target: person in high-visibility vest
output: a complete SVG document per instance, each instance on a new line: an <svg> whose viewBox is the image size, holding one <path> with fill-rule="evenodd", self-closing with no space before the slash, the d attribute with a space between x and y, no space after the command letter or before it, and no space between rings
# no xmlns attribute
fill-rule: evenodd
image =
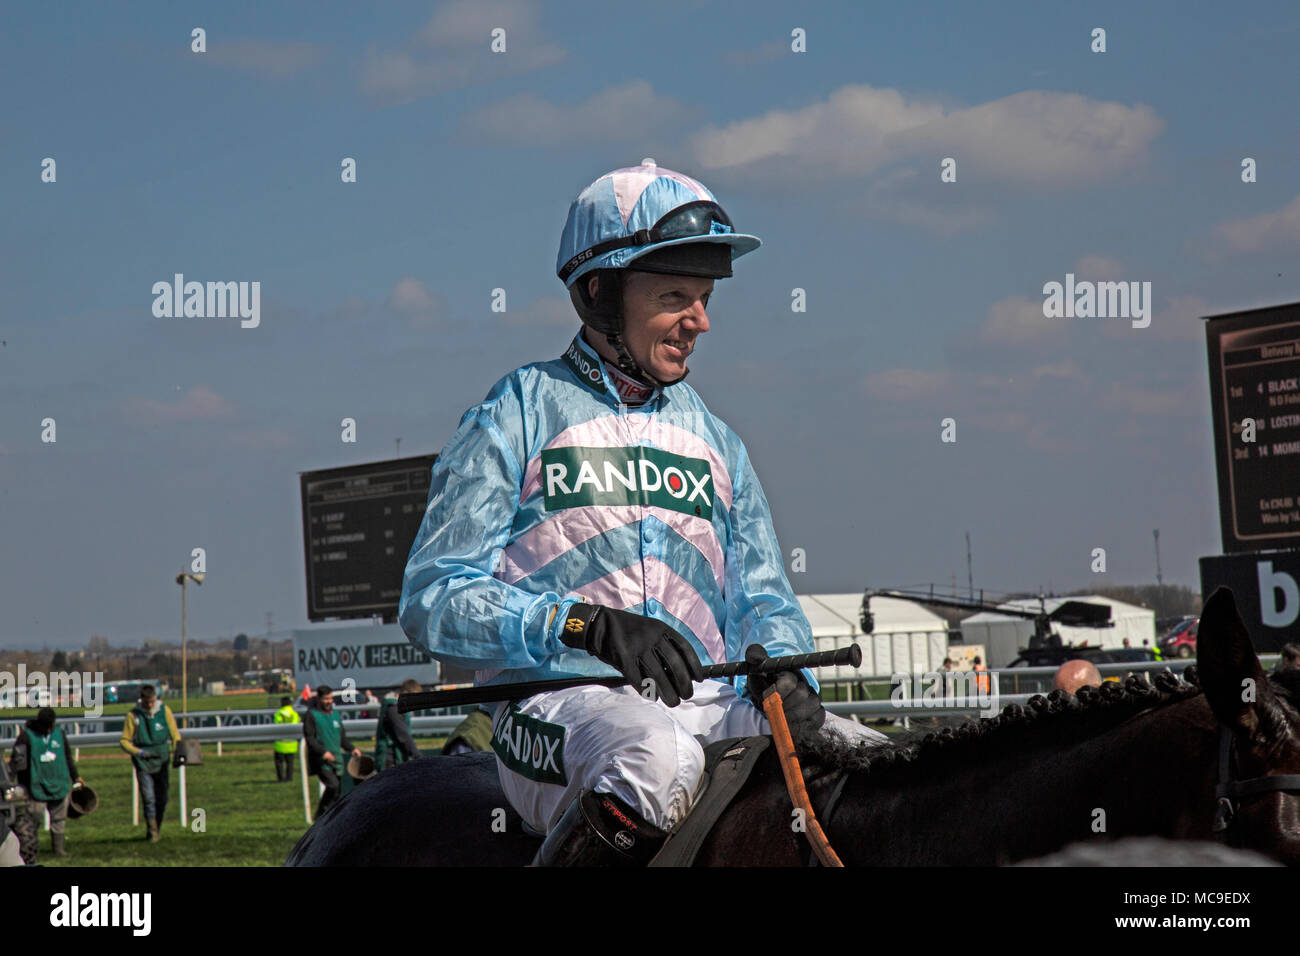
<svg viewBox="0 0 1300 956"><path fill-rule="evenodd" d="M973 667L976 672L977 688L978 692L986 694L990 692L991 688L990 680L987 666L983 664L981 657L977 656L973 658Z"/></svg>
<svg viewBox="0 0 1300 956"><path fill-rule="evenodd" d="M293 782L293 767L299 746L298 739L281 739L273 742L275 766L277 780L281 782ZM274 724L286 723L295 724L302 720L293 708L290 696L282 696L280 702L281 706L274 714Z"/></svg>

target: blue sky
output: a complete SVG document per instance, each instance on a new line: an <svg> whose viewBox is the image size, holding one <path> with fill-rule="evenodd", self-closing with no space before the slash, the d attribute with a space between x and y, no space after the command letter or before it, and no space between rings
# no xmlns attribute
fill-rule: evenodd
<svg viewBox="0 0 1300 956"><path fill-rule="evenodd" d="M467 407L513 366L558 355L578 325L553 267L568 202L601 173L650 158L705 181L742 230L765 240L717 289L689 381L748 443L784 548L808 552L800 593L965 580L964 531L973 535L975 585L993 589L1078 588L1154 581L1151 529L1159 527L1165 580L1198 587L1196 558L1220 551L1202 316L1300 299L1300 128L1294 65L1300 20L1294 4L909 4L868 11L863 4L661 3L654 7L515 1L498 3L274 4L8 5L0 38L0 279L0 645L81 646L95 633L123 643L175 635L175 574L194 546L207 549L209 580L190 603L191 634L206 638L306 624L297 472L391 457L437 451ZM1153 322L1142 330L1121 319L1043 319L1041 286L1072 272L1081 278L1152 282ZM261 326L243 330L236 319L155 319L151 286L179 272L199 281L260 281ZM339 442L341 418L358 420L358 443ZM1092 548L1107 548L1107 574L1089 572ZM358 183L339 182L342 158L357 159ZM957 419L957 443L939 442L942 418ZM939 182L942 158L957 159L957 182ZM1241 158L1257 160L1258 182L1241 183ZM1107 53L1089 52L1092 28L1106 29ZM207 53L189 51L193 27L206 29ZM489 52L492 28L506 29L506 53ZM492 288L507 290L507 313L490 311ZM807 53L790 52L791 29L806 30ZM791 289L806 289L808 312L791 312ZM43 418L57 420L57 443L40 442ZM40 181L43 158L56 159L57 183Z"/></svg>

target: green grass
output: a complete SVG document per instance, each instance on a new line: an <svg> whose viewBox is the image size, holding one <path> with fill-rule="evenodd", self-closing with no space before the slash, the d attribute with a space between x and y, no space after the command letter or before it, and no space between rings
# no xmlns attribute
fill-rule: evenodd
<svg viewBox="0 0 1300 956"><path fill-rule="evenodd" d="M281 696L294 696L288 695L258 693L218 696L191 696L187 699L190 712L230 710L261 710L279 708ZM25 719L36 716L37 708L0 709L0 719ZM136 701L103 704L103 715L108 716L128 714L135 705ZM59 719L85 719L85 708L59 707L54 710ZM176 713L181 713L181 697L168 695L163 702Z"/></svg>
<svg viewBox="0 0 1300 956"><path fill-rule="evenodd" d="M131 764L126 754L102 748L83 750L78 769L100 798L97 810L89 816L67 821L68 859L57 859L49 853L49 832L39 832L39 863L50 866L280 866L307 826L303 813L302 786L297 763L292 783L277 783L270 744L225 744L222 757L217 757L215 742L202 744L204 764L187 769L188 796L191 830L181 827L179 815L179 771L171 770L171 790L159 844L144 840L145 826L131 827ZM205 832L192 830L195 808L205 811ZM443 738L419 739L420 749L437 752ZM309 778L313 815L319 798L316 778ZM362 750L373 750L373 741L356 740Z"/></svg>

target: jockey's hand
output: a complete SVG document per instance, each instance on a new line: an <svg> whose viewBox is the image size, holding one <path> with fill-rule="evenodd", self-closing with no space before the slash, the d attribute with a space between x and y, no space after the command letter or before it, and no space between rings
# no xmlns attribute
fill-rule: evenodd
<svg viewBox="0 0 1300 956"><path fill-rule="evenodd" d="M793 740L797 743L808 739L819 731L823 724L826 714L819 695L811 687L801 672L788 670L767 674L752 674L747 676L747 693L761 710L763 697L768 687L773 686L780 695L785 716ZM754 665L761 664L769 655L761 645L753 644L747 648L745 658L747 664Z"/></svg>
<svg viewBox="0 0 1300 956"><path fill-rule="evenodd" d="M654 693L666 706L673 707L693 695L693 682L704 680L701 664L694 650L683 636L667 624L649 617L604 606L579 603L571 608L562 633L562 640L567 646L584 650L620 671L639 692L643 690L645 680L652 680Z"/></svg>

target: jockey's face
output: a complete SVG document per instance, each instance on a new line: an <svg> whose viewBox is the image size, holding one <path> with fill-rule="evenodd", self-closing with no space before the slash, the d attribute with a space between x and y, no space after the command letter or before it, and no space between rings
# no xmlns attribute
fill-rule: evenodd
<svg viewBox="0 0 1300 956"><path fill-rule="evenodd" d="M639 365L659 381L672 381L686 374L686 360L693 350L698 337L709 330L710 324L705 310L714 287L714 279L628 271L624 276L623 312L624 316L624 341L628 350ZM592 344L603 357L616 362L617 354L601 335L596 335ZM594 294L598 282L593 276L588 289Z"/></svg>

